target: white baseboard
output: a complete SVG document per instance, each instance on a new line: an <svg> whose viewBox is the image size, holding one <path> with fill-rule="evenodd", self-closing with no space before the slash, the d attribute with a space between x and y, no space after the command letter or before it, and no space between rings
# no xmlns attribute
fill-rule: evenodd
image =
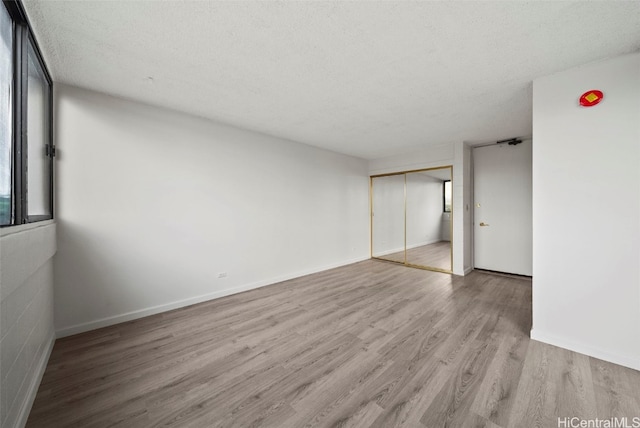
<svg viewBox="0 0 640 428"><path fill-rule="evenodd" d="M319 272L367 260L370 258L368 257L359 257L342 262L284 275L266 280L259 281L202 295L125 313L92 321L58 329L56 332L56 337L60 338L125 322L183 307L250 290Z"/></svg>
<svg viewBox="0 0 640 428"><path fill-rule="evenodd" d="M563 348L589 356L634 369L636 370L640 370L640 358L636 358L614 354L609 351L588 345L583 344L564 339L554 335L532 329L530 333L531 339L548 344Z"/></svg>
<svg viewBox="0 0 640 428"><path fill-rule="evenodd" d="M48 363L56 338L55 334L52 330L48 342L44 345L44 349L32 372L36 374L31 380L28 386L27 393L19 411L15 427L20 428L25 427L33 404Z"/></svg>
<svg viewBox="0 0 640 428"><path fill-rule="evenodd" d="M472 267L468 267L464 269L464 274L465 276L472 272L475 269Z"/></svg>

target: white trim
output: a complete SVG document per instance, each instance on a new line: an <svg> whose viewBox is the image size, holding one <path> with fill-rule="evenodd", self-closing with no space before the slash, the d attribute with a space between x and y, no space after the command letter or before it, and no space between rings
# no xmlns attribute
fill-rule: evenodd
<svg viewBox="0 0 640 428"><path fill-rule="evenodd" d="M465 276L472 272L475 269L472 267L468 267L464 269L464 274Z"/></svg>
<svg viewBox="0 0 640 428"><path fill-rule="evenodd" d="M634 369L636 370L640 370L640 358L613 354L609 351L588 345L583 344L564 339L547 333L532 329L530 333L531 339L548 344L563 348L589 356Z"/></svg>
<svg viewBox="0 0 640 428"><path fill-rule="evenodd" d="M19 411L15 427L20 428L25 427L33 404L35 400L38 390L44 374L56 339L55 332L52 331L49 338L48 343L45 344L45 349L35 367L31 372L37 373L32 378L23 402Z"/></svg>
<svg viewBox="0 0 640 428"><path fill-rule="evenodd" d="M189 298L117 315L100 319L63 328L56 330L56 337L60 338L125 322L203 302L226 296L251 290L311 274L359 262L370 259L368 256L352 259L344 262L328 265L321 267L284 275L267 280L263 280L252 283Z"/></svg>
<svg viewBox="0 0 640 428"><path fill-rule="evenodd" d="M55 220L51 219L49 220L45 220L37 222L19 225L7 226L0 228L0 237L2 237L34 229L41 227L47 226L55 223Z"/></svg>

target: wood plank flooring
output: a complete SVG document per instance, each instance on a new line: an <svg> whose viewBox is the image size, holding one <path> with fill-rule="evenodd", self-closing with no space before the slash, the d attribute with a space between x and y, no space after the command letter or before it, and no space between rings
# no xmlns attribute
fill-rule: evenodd
<svg viewBox="0 0 640 428"><path fill-rule="evenodd" d="M436 243L420 246L406 250L406 261L410 264L441 269L449 271L452 269L451 262L451 245L450 241L441 241ZM382 259L403 263L405 260L405 252L403 251L381 256L376 256Z"/></svg>
<svg viewBox="0 0 640 428"><path fill-rule="evenodd" d="M57 340L28 422L27 427L371 427L557 427L557 417L603 418L640 416L640 372L530 340L531 316L531 280L474 272L464 278L373 261L367 261L75 336Z"/></svg>

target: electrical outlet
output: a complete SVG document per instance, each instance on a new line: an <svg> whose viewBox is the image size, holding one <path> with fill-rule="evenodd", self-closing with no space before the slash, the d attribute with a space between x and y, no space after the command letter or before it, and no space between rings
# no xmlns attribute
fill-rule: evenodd
<svg viewBox="0 0 640 428"><path fill-rule="evenodd" d="M227 276L227 272L222 272L218 273L218 278L226 278Z"/></svg>

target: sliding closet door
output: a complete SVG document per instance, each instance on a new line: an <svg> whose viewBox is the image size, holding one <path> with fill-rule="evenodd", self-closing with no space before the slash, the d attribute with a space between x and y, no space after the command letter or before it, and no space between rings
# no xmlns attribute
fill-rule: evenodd
<svg viewBox="0 0 640 428"><path fill-rule="evenodd" d="M372 177L372 256L377 258L404 263L405 258L405 174L396 175L376 177Z"/></svg>
<svg viewBox="0 0 640 428"><path fill-rule="evenodd" d="M421 170L371 177L371 237L372 257L404 264L410 266L450 273L452 269L452 192L452 166L447 166Z"/></svg>

